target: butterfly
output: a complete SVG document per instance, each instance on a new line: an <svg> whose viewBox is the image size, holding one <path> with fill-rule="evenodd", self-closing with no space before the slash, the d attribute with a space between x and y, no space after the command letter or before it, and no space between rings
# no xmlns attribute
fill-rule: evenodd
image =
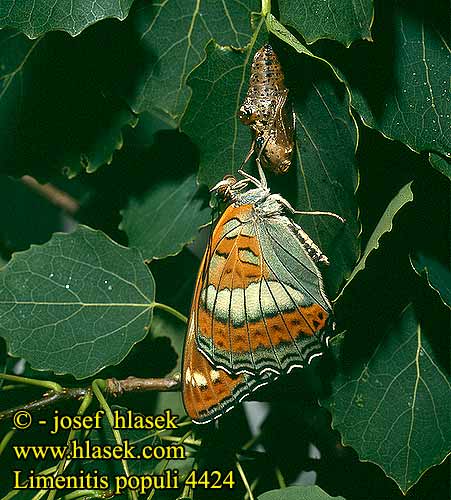
<svg viewBox="0 0 451 500"><path fill-rule="evenodd" d="M248 90L242 105L239 110L238 117L243 124L250 126L254 138L250 150L244 163L250 158L257 146L259 151L258 155L264 166L269 168L276 173L284 173L290 168L294 142L295 116L288 98L288 90L284 83L284 73L276 54L270 45L266 44L256 52L253 60Z"/></svg>
<svg viewBox="0 0 451 500"><path fill-rule="evenodd" d="M328 263L327 258L299 225L284 213L309 213L333 216L343 221L342 217L329 212L297 212L280 194L271 194L259 161L260 180L240 170L242 180L227 176L212 189L231 202L215 227L200 267L192 303L184 349L182 372L182 394L186 411L195 423L206 423L223 415L260 387L273 381L281 374L306 365L322 354L331 332L331 305L325 294L321 275L316 263ZM250 183L255 188L247 189Z"/></svg>

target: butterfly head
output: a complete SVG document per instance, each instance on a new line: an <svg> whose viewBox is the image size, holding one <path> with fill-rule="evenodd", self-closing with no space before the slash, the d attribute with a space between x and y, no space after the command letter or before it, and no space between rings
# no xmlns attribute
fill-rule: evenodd
<svg viewBox="0 0 451 500"><path fill-rule="evenodd" d="M243 177L243 179L237 180L233 175L227 175L209 191L217 193L224 201L232 202L236 206L246 205L249 204L254 205L264 200L270 195L270 191L260 165L259 166L260 180L241 170L239 172ZM253 189L246 190L250 184L257 186Z"/></svg>

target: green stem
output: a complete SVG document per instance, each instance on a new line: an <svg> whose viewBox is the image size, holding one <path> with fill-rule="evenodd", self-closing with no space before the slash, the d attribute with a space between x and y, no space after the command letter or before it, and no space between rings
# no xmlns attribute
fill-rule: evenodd
<svg viewBox="0 0 451 500"><path fill-rule="evenodd" d="M19 494L21 490L17 489L13 490L10 491L10 492L0 499L1 500L10 500ZM53 466L49 468L39 472L39 475L49 475L57 471L57 466ZM42 495L43 495L49 491L47 490L41 490L38 494L40 499ZM70 461L69 461L67 462L66 463L66 467L69 465Z"/></svg>
<svg viewBox="0 0 451 500"><path fill-rule="evenodd" d="M92 401L92 392L88 391L83 399L79 408L76 415L83 416ZM59 462L55 475L56 476L62 475L66 467L67 458L65 457ZM77 432L75 429L71 429L66 443L68 447L73 439L74 439ZM57 489L50 491L48 496L48 500L54 500L58 491Z"/></svg>
<svg viewBox="0 0 451 500"><path fill-rule="evenodd" d="M236 463L236 467L242 480L250 500L255 500L253 495L252 490L247 480L246 476L242 467L239 461L237 459Z"/></svg>
<svg viewBox="0 0 451 500"><path fill-rule="evenodd" d="M251 484L250 486L250 490L253 491L256 487L259 481L259 480L258 476ZM247 492L243 500L249 500L249 495Z"/></svg>
<svg viewBox="0 0 451 500"><path fill-rule="evenodd" d="M54 391L55 392L63 392L63 387L59 384L55 382L34 379L18 376L6 374L0 374L0 379L26 384L40 386Z"/></svg>
<svg viewBox="0 0 451 500"><path fill-rule="evenodd" d="M105 493L104 491L94 490L77 490L68 494L63 497L64 500L71 500L76 499L81 497L84 498L105 498Z"/></svg>
<svg viewBox="0 0 451 500"><path fill-rule="evenodd" d="M2 454L8 444L15 433L16 431L16 429L11 429L10 431L6 433L6 434L3 438L0 443L0 455Z"/></svg>
<svg viewBox="0 0 451 500"><path fill-rule="evenodd" d="M276 466L275 469L275 474L279 484L280 489L286 488L286 483L284 478L278 466Z"/></svg>
<svg viewBox="0 0 451 500"><path fill-rule="evenodd" d="M201 440L187 439L182 442L187 445L200 447L202 443L202 441ZM163 441L175 442L179 443L180 441L180 437L176 436L160 436L160 439Z"/></svg>
<svg viewBox="0 0 451 500"><path fill-rule="evenodd" d="M188 322L188 318L184 315L175 309L165 304L154 302L155 303L151 304L154 308L158 308L163 310L171 314L186 324Z"/></svg>
<svg viewBox="0 0 451 500"><path fill-rule="evenodd" d="M32 500L39 500L44 497L44 495L50 490L40 490L37 494L32 497Z"/></svg>
<svg viewBox="0 0 451 500"><path fill-rule="evenodd" d="M262 0L262 16L264 17L271 13L271 0Z"/></svg>
<svg viewBox="0 0 451 500"><path fill-rule="evenodd" d="M114 417L112 412L101 390L101 387L105 388L106 385L104 380L100 379L95 379L92 384L92 389L95 395L98 400L101 407L105 412L105 414L109 423L116 442L119 446L123 446L122 438L120 432L114 428ZM126 476L129 478L130 474L127 462L125 459L121 459L122 465ZM128 490L129 497L135 500L137 500L137 496L136 491L132 490Z"/></svg>

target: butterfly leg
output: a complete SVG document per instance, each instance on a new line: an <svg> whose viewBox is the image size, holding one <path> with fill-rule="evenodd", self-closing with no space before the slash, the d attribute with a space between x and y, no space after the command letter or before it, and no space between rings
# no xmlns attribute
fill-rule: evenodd
<svg viewBox="0 0 451 500"><path fill-rule="evenodd" d="M246 157L241 164L238 170L241 170L247 162L248 162L255 150L255 144L256 142L254 138L248 153Z"/></svg>

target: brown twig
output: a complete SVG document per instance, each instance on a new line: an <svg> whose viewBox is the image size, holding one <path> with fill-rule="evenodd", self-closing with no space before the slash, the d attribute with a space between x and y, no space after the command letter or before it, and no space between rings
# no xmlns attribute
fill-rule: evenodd
<svg viewBox="0 0 451 500"><path fill-rule="evenodd" d="M166 378L143 378L129 377L123 380L119 380L112 378L105 380L106 391L108 395L119 396L126 392L153 391L167 392L180 390L180 377L175 376ZM41 399L30 402L23 405L0 412L0 421L12 416L19 410L34 411L38 411L64 400L73 399L79 400L86 396L91 387L80 387L76 388L66 388L62 391L48 391Z"/></svg>
<svg viewBox="0 0 451 500"><path fill-rule="evenodd" d="M60 392L51 391L45 394L43 398L27 403L23 405L0 412L0 421L14 415L18 410L34 411L38 411L43 409L60 401L71 399L82 399L91 388L67 388Z"/></svg>
<svg viewBox="0 0 451 500"><path fill-rule="evenodd" d="M77 200L68 194L49 183L45 184L41 184L34 178L28 175L24 175L21 179L21 182L56 206L61 208L69 214L73 215L79 210L80 206Z"/></svg>
<svg viewBox="0 0 451 500"><path fill-rule="evenodd" d="M151 391L160 391L164 392L173 391L180 391L180 377L158 378L146 378L128 377L127 379L119 380L112 378L106 380L106 387L107 393L115 396L119 396L126 392Z"/></svg>

